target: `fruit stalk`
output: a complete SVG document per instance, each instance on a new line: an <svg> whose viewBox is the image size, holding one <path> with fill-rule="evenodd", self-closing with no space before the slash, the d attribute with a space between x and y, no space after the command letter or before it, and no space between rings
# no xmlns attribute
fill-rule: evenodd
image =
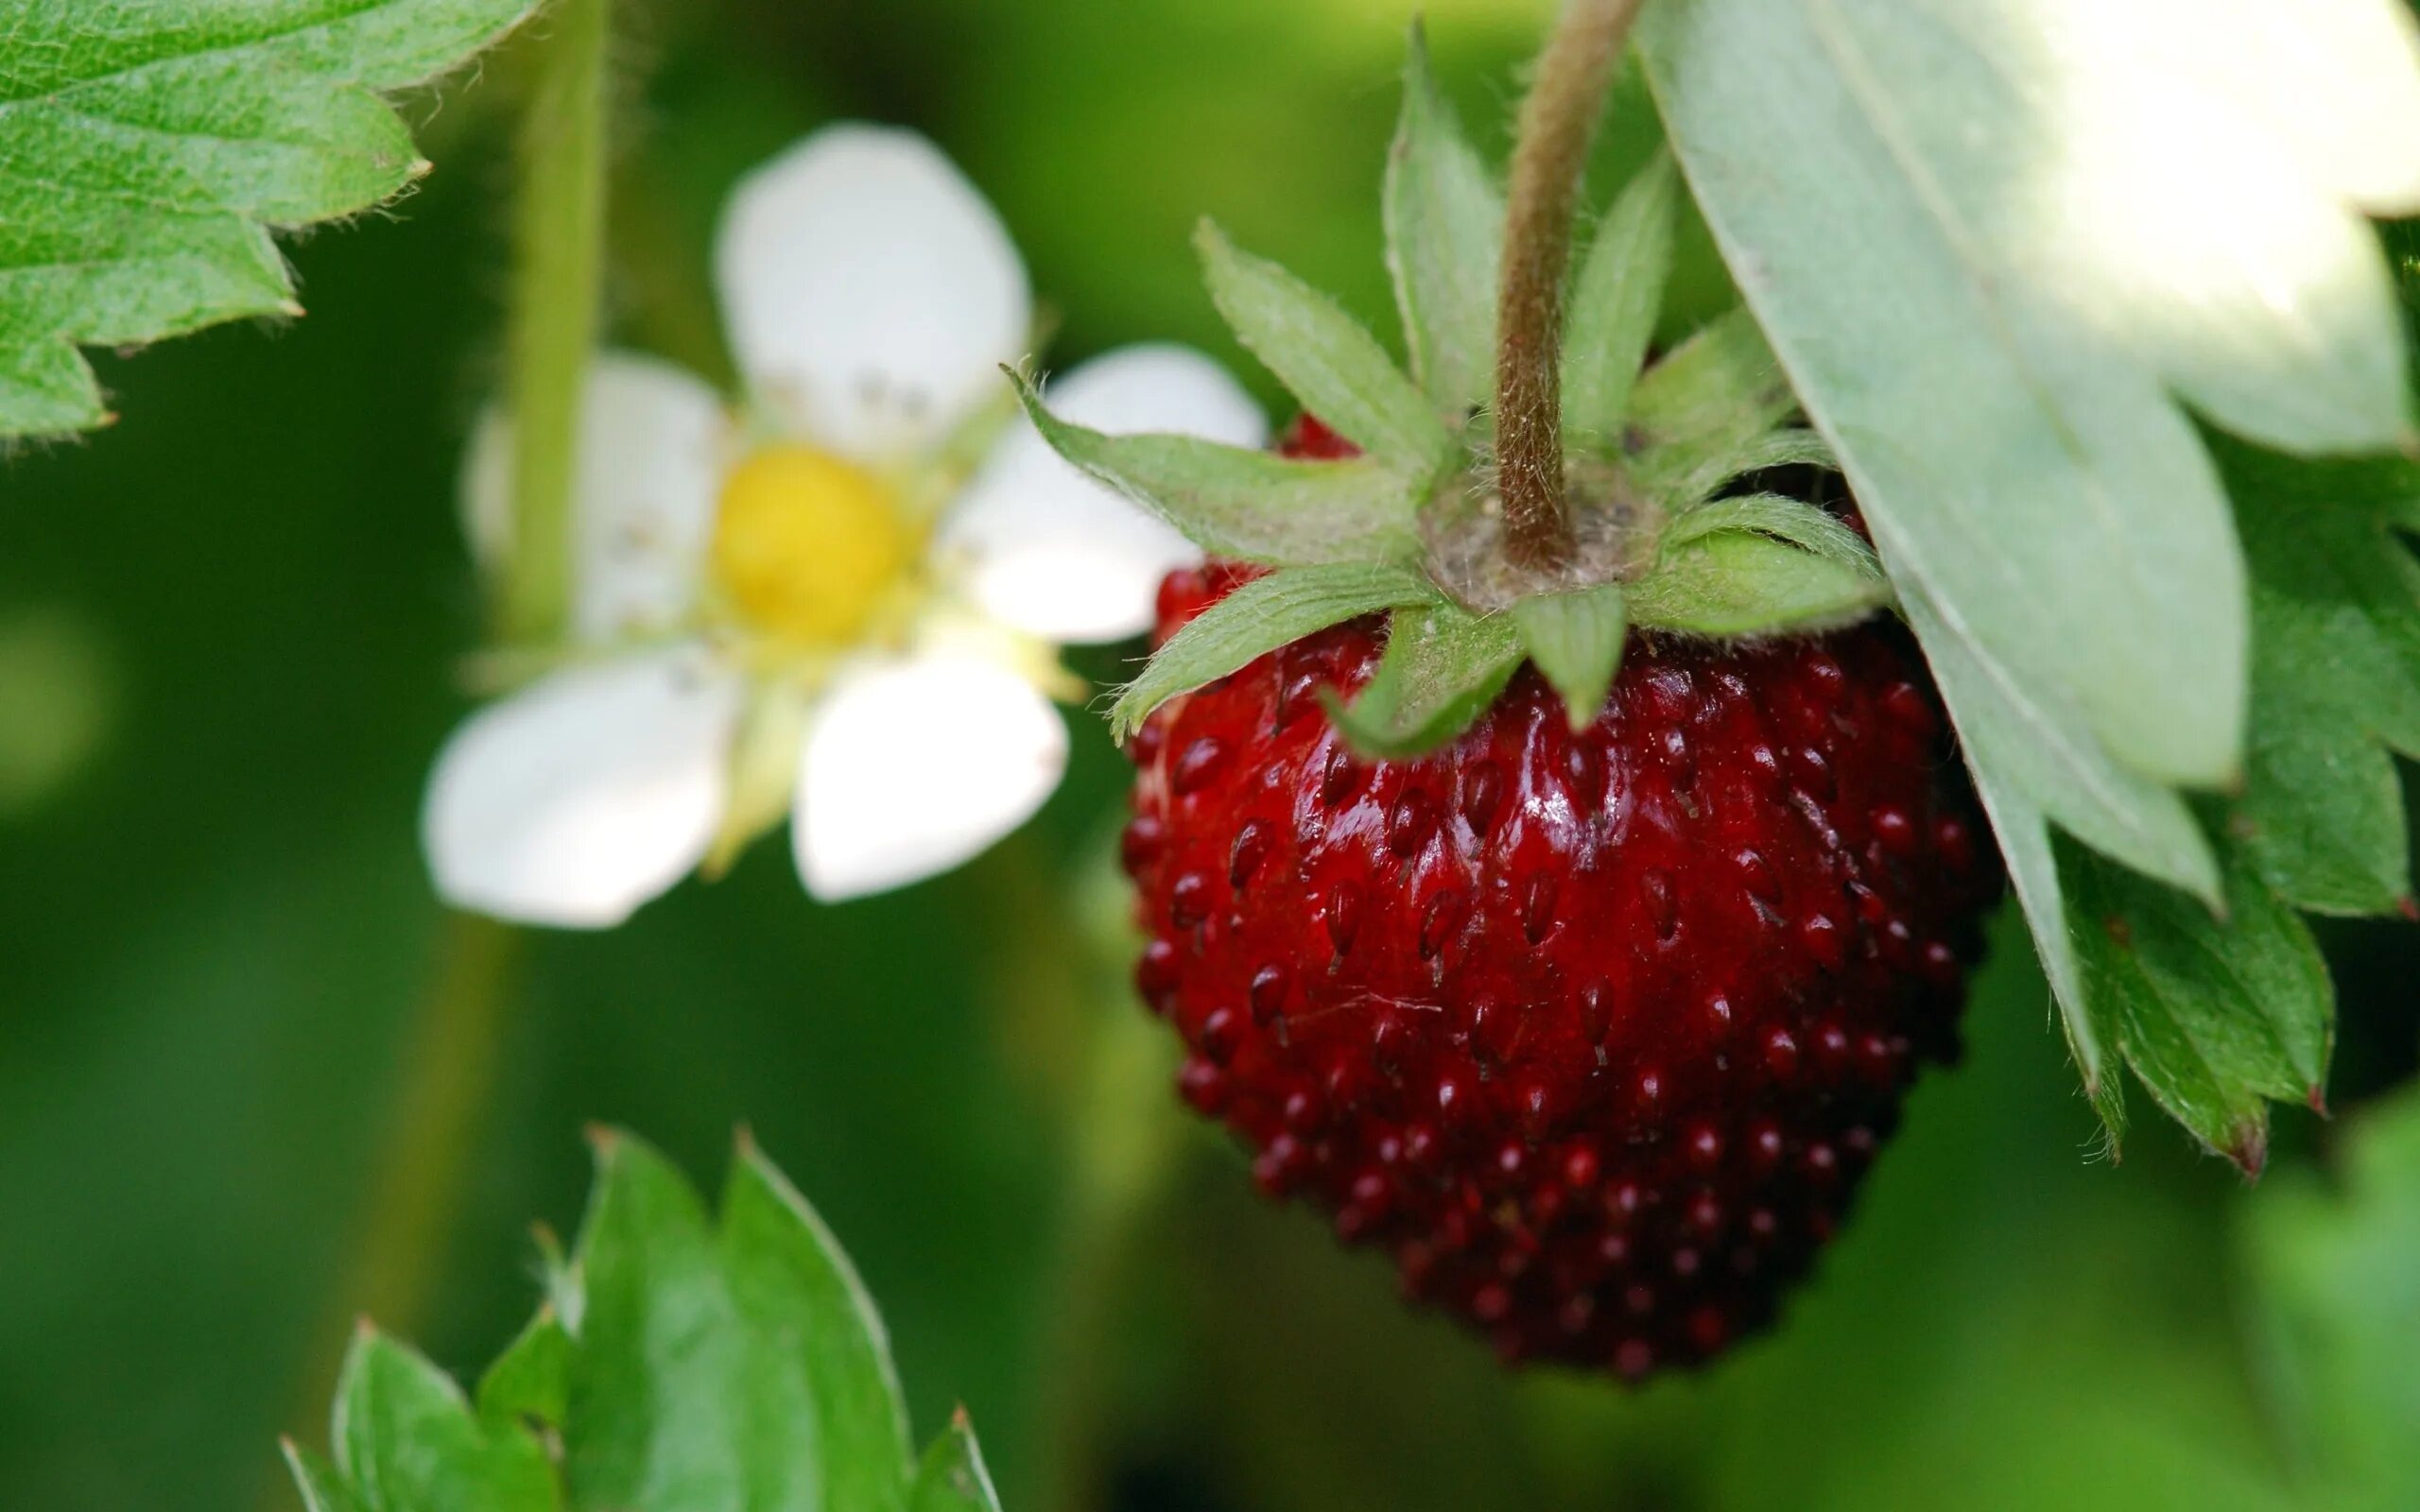
<svg viewBox="0 0 2420 1512"><path fill-rule="evenodd" d="M1506 554L1515 566L1551 575L1567 564L1576 546L1566 507L1560 417L1560 357L1564 295L1577 204L1591 142L1625 41L1644 0L1569 0L1537 64L1534 81L1522 108L1510 175L1499 296L1496 404L1498 488L1504 514Z"/></svg>

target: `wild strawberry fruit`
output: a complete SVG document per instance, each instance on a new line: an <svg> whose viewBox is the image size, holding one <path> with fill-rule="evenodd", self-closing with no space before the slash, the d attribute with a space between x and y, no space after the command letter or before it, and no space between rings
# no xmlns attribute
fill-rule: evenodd
<svg viewBox="0 0 2420 1512"><path fill-rule="evenodd" d="M1576 734L1551 688L1526 670L1452 745L1416 760L1362 762L1323 718L1314 689L1363 685L1381 653L1377 625L1363 620L1319 632L1158 710L1130 744L1141 774L1124 846L1149 936L1137 982L1186 1041L1183 1093L1253 1146L1257 1181L1331 1211L1340 1237L1391 1251L1409 1295L1460 1313L1512 1356L1612 1367L1629 1376L1703 1359L1761 1323L1841 1218L1921 1061L1953 1054L1963 975L1996 874L1928 682L1906 637L1876 627L1733 649L1668 640L1634 644L1604 711ZM1217 569L1172 576L1162 607L1186 616L1238 576Z"/></svg>
<svg viewBox="0 0 2420 1512"><path fill-rule="evenodd" d="M1740 310L1706 325L1643 368L1668 265L1675 178L1660 162L1620 195L1564 301L1552 196L1505 212L1426 77L1416 47L1386 204L1411 376L1333 303L1205 230L1201 249L1221 312L1309 413L1275 456L1069 425L1025 387L1028 414L1060 453L1184 529L1212 559L1163 584L1159 646L1112 712L1141 772L1123 848L1148 938L1136 984L1186 1042L1182 1092L1247 1143L1260 1186L1325 1208L1342 1239L1389 1250L1411 1297L1462 1315L1512 1358L1564 1361L1632 1376L1704 1360L1762 1323L1843 1215L1920 1063L1954 1053L1962 978L1999 875L1928 678L1855 516L1777 490L1829 467L1752 318ZM1529 241L1495 258L1483 256L1499 216Z"/></svg>

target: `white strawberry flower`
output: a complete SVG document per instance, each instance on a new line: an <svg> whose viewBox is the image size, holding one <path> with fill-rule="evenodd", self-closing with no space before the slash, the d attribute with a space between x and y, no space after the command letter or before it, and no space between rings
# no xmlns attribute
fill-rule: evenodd
<svg viewBox="0 0 2420 1512"><path fill-rule="evenodd" d="M423 837L438 890L455 905L512 919L571 927L609 927L701 865L716 865L788 813L800 875L813 895L830 901L891 888L957 866L1024 822L1055 787L1065 765L1066 730L1049 692L1076 692L1056 661L1059 644L1120 640L1148 627L1158 578L1199 555L1180 534L1073 471L1009 409L999 367L1025 354L1034 317L1027 273L994 212L933 146L904 130L847 124L820 130L739 182L724 211L716 254L724 318L746 392L735 414L704 382L661 360L604 352L587 382L575 479L573 644L564 663L469 718L440 753L425 799ZM1056 409L1103 430L1180 432L1250 447L1265 439L1265 417L1222 368L1184 348L1136 345L1086 362L1051 386ZM472 446L465 498L475 547L493 563L509 535L509 424L491 416Z"/></svg>

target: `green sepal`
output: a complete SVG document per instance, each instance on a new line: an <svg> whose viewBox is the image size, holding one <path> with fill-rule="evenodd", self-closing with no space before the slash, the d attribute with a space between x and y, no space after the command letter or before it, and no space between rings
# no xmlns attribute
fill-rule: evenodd
<svg viewBox="0 0 2420 1512"><path fill-rule="evenodd" d="M1418 571L1390 565L1347 563L1281 569L1240 585L1191 620L1153 655L1140 675L1120 690L1110 713L1113 738L1121 743L1162 703L1236 671L1267 653L1305 635L1366 613L1438 602L1442 596L1432 583Z"/></svg>
<svg viewBox="0 0 2420 1512"><path fill-rule="evenodd" d="M1485 406L1493 391L1495 369L1496 307L1504 205L1493 173L1466 138L1430 72L1424 28L1416 20L1409 30L1400 120L1388 161L1383 194L1387 253L1413 378L1435 404L1449 409Z"/></svg>
<svg viewBox="0 0 2420 1512"><path fill-rule="evenodd" d="M1801 466L1838 471L1838 459L1828 443L1816 432L1803 427L1785 427L1763 432L1728 447L1683 447L1644 452L1626 464L1626 471L1641 490L1671 511L1692 507L1707 500L1730 481L1773 468Z"/></svg>
<svg viewBox="0 0 2420 1512"><path fill-rule="evenodd" d="M1668 550L1725 531L1748 531L1772 538L1849 569L1879 578L1882 570L1871 547L1847 524L1823 507L1781 494L1751 494L1710 500L1690 508L1669 524L1659 543Z"/></svg>
<svg viewBox="0 0 2420 1512"><path fill-rule="evenodd" d="M1378 667L1349 705L1331 689L1320 695L1333 724L1357 752L1373 760L1414 757L1451 741L1484 713L1519 666L1525 653L1520 634L1507 615L1475 616L1448 602L1395 611Z"/></svg>
<svg viewBox="0 0 2420 1512"><path fill-rule="evenodd" d="M1640 375L1631 393L1625 432L1642 472L1658 476L1703 476L1710 467L1740 470L1739 459L1754 451L1797 406L1793 390L1751 312L1739 306L1707 323Z"/></svg>
<svg viewBox="0 0 2420 1512"><path fill-rule="evenodd" d="M1521 598L1508 611L1530 661L1564 701L1571 729L1578 731L1593 722L1603 706L1619 668L1628 628L1625 594L1620 584L1612 583Z"/></svg>
<svg viewBox="0 0 2420 1512"><path fill-rule="evenodd" d="M2208 1147L2256 1176L2266 1159L2269 1099L2321 1105L2333 1035L2334 999L2325 962L2300 918L2238 850L2224 854L2224 921L2215 919L2201 900L2141 876L2062 836L2053 841L2087 1008L2097 1039L2118 1047L2155 1101Z"/></svg>
<svg viewBox="0 0 2420 1512"><path fill-rule="evenodd" d="M1670 154L1659 152L1625 187L1600 223L1570 298L1562 359L1563 424L1567 440L1613 455L1622 451L1631 396L1651 341L1673 262L1676 175Z"/></svg>
<svg viewBox="0 0 2420 1512"><path fill-rule="evenodd" d="M1758 530L1724 528L1662 549L1654 568L1629 587L1630 622L1638 627L1726 637L1810 631L1852 624L1889 601L1889 584L1874 565L1855 565L1779 541Z"/></svg>
<svg viewBox="0 0 2420 1512"><path fill-rule="evenodd" d="M999 1504L992 1478L965 1412L955 1412L948 1427L927 1446L920 1459L908 1504L908 1512L998 1512Z"/></svg>
<svg viewBox="0 0 2420 1512"><path fill-rule="evenodd" d="M1029 379L1011 371L1027 412L1046 442L1065 460L1167 522L1210 554L1242 560L1286 564L1411 561L1422 550L1414 521L1426 486L1370 457L1329 461L1301 461L1181 436L1153 434L1109 436L1053 416Z"/></svg>
<svg viewBox="0 0 2420 1512"><path fill-rule="evenodd" d="M1388 468L1426 483L1455 450L1455 437L1440 423L1427 399L1397 368L1374 336L1332 300L1277 265L1237 249L1211 220L1203 219L1194 237L1214 302L1241 343L1280 380L1308 412Z"/></svg>

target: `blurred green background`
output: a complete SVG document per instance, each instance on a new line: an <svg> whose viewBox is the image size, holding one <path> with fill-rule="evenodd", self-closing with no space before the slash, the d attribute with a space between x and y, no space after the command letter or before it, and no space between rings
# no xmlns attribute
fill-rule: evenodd
<svg viewBox="0 0 2420 1512"><path fill-rule="evenodd" d="M1629 1394L1585 1379L1508 1375L1448 1326L1402 1314L1381 1263L1337 1252L1315 1219L1252 1200L1236 1158L1164 1093L1166 1052L1097 966L1096 865L1123 776L1099 723L1078 713L1075 771L1038 826L961 873L886 900L818 909L768 844L717 885L689 885L617 934L525 940L504 999L436 1013L451 934L424 880L413 828L425 763L465 705L455 677L478 618L451 503L461 435L496 371L510 125L522 63L513 47L410 106L439 172L394 211L292 246L311 315L285 327L224 330L101 367L126 418L112 433L0 463L0 1503L33 1509L286 1506L273 1437L320 1433L316 1393L363 1306L461 1372L499 1348L535 1296L527 1221L575 1222L586 1179L583 1122L628 1123L711 1180L742 1121L822 1207L883 1303L921 1431L968 1404L1012 1507L1322 1508L2273 1507L2304 1504L2248 1333L2236 1236L2250 1196L2227 1166L2194 1154L2140 1097L2123 1164L2101 1161L2022 933L2006 927L1975 995L1967 1062L1922 1088L1853 1225L1779 1332L1704 1376ZM614 220L613 318L623 339L723 371L705 269L708 227L731 178L819 121L855 114L912 124L940 140L999 206L1061 320L1055 363L1148 335L1196 340L1249 371L1200 292L1186 235L1200 213L1388 324L1375 202L1408 9L1394 0L677 2L630 7ZM2344 1003L2338 1110L2411 1072L2420 931L2330 930ZM1431 0L1438 65L1482 139L1500 148L1515 72L1546 9L1535 0ZM478 1105L459 1175L424 1225L376 1178L397 1147L443 1175L443 1142L395 1114L400 1090L450 1056ZM1696 232L1671 318L1690 321L1728 302L1727 282ZM1625 92L1599 182L1652 146L1651 114ZM2309 1160L2330 1128L2288 1112L2279 1160Z"/></svg>

